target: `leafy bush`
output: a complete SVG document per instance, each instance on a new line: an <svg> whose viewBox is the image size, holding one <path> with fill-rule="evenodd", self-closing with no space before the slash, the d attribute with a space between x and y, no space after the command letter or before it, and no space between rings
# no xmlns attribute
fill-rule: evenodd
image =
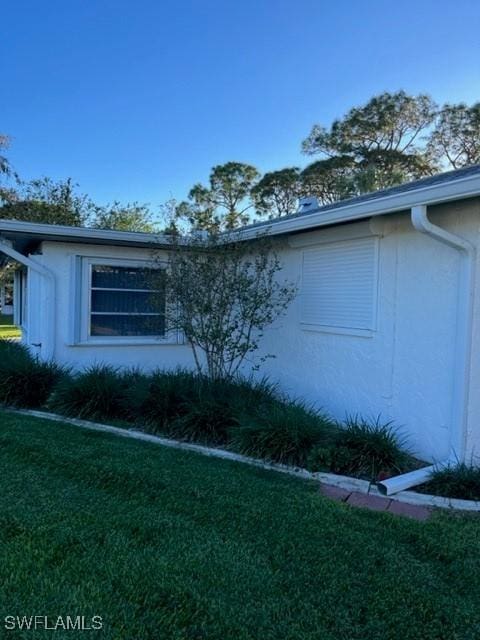
<svg viewBox="0 0 480 640"><path fill-rule="evenodd" d="M385 477L402 472L412 467L413 459L405 448L405 444L396 431L391 423L382 424L379 419L372 423L358 416L347 418L344 428L338 430L333 443L326 446L314 448L309 458L309 467L315 470L325 470L337 473L365 477L375 482L381 475Z"/></svg>
<svg viewBox="0 0 480 640"><path fill-rule="evenodd" d="M455 498L474 500L480 500L480 466L469 463L459 463L435 470L429 482L418 488L425 492Z"/></svg>
<svg viewBox="0 0 480 640"><path fill-rule="evenodd" d="M0 402L11 406L27 408L39 408L43 406L57 382L66 376L66 369L52 362L45 362L32 355L27 347L19 342L4 340L0 340Z"/></svg>
<svg viewBox="0 0 480 640"><path fill-rule="evenodd" d="M125 391L135 373L123 373L109 365L95 365L88 367L82 372L61 380L52 394L48 402L48 407L53 410L65 415L74 417L98 420L111 419L121 419L125 417L124 401Z"/></svg>
<svg viewBox="0 0 480 640"><path fill-rule="evenodd" d="M241 419L241 425L231 431L232 446L236 449L245 454L287 464L299 465L304 464L313 446L332 440L335 427L330 419L318 413L311 408L300 402L284 403L278 401L257 410L252 406L252 412L245 412Z"/></svg>

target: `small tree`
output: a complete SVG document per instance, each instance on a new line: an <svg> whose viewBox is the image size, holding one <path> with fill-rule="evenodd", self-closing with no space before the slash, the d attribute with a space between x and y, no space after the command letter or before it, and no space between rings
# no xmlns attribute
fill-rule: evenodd
<svg viewBox="0 0 480 640"><path fill-rule="evenodd" d="M282 267L273 245L264 235L252 241L241 241L238 236L213 233L193 234L187 238L177 235L172 236L172 245L167 271L167 328L181 330L192 349L197 370L213 379L234 377L244 362L250 360L255 368L271 354L264 355L256 365L254 361L264 330L285 312L296 292L294 284L278 277Z"/></svg>

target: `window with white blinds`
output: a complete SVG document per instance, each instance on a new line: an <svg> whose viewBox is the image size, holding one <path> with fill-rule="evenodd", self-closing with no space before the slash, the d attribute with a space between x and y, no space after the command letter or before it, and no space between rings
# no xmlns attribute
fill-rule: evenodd
<svg viewBox="0 0 480 640"><path fill-rule="evenodd" d="M301 305L301 323L313 327L329 327L347 330L370 331L375 330L376 312L377 271L378 240L374 236L345 241L328 243L304 251Z"/></svg>
<svg viewBox="0 0 480 640"><path fill-rule="evenodd" d="M176 331L168 331L166 325L166 293L165 270L161 264L152 265L151 261L143 260L108 258L98 258L87 256L72 256L71 266L72 270L71 305L73 310L69 334L70 344L178 344L178 336Z"/></svg>

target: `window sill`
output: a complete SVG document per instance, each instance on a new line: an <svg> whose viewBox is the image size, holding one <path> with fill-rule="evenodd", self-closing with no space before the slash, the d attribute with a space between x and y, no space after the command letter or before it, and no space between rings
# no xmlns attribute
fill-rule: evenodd
<svg viewBox="0 0 480 640"><path fill-rule="evenodd" d="M84 347L107 346L111 347L117 346L119 347L128 346L182 346L181 342L177 340L151 339L146 338L137 340L126 338L114 338L112 339L106 339L82 341L73 343L69 346L80 347Z"/></svg>
<svg viewBox="0 0 480 640"><path fill-rule="evenodd" d="M311 332L326 333L359 337L370 338L374 337L376 331L373 329L366 329L342 327L323 325L318 325L305 323L301 323L302 330Z"/></svg>

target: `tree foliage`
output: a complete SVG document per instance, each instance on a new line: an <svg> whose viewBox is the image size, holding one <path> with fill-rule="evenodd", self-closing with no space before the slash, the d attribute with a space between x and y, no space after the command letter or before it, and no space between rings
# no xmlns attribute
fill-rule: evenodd
<svg viewBox="0 0 480 640"><path fill-rule="evenodd" d="M17 194L15 199L3 205L0 209L0 217L2 218L49 224L56 224L72 226L85 226L92 209L92 203L86 195L78 194L75 183L70 179L55 181L47 177L21 184L21 189Z"/></svg>
<svg viewBox="0 0 480 640"><path fill-rule="evenodd" d="M241 242L234 235L204 232L185 237L174 234L167 269L167 328L180 330L191 347L198 371L207 374L212 378L232 378L247 360L253 364L265 328L270 325L285 312L296 292L296 287L288 281L281 281L278 275L282 266L271 242L261 237L252 242Z"/></svg>
<svg viewBox="0 0 480 640"><path fill-rule="evenodd" d="M301 173L302 191L305 195L315 196L321 204L326 205L352 196L356 194L356 179L355 164L351 157L340 155L315 162L307 166Z"/></svg>
<svg viewBox="0 0 480 640"><path fill-rule="evenodd" d="M420 144L436 116L436 106L427 95L409 96L403 90L395 93L384 93L374 97L364 106L352 108L342 119L335 120L329 129L319 125L314 126L310 134L303 142L303 149L306 154L321 156L322 160L316 163L315 170L333 182L339 168L338 164L329 162L333 159L353 171L352 181L350 187L353 192L361 193L390 186L431 173L433 168ZM339 179L341 184L338 191L343 194L345 174L342 170ZM322 188L318 195L322 199ZM318 163L322 161L326 162L323 166ZM332 193L331 186L326 192Z"/></svg>
<svg viewBox="0 0 480 640"><path fill-rule="evenodd" d="M302 184L300 178L300 170L296 167L289 167L279 170L265 173L263 177L255 184L251 190L251 196L257 212L261 215L273 218L283 216L292 213L296 210L298 199L301 194L302 188Z"/></svg>
<svg viewBox="0 0 480 640"><path fill-rule="evenodd" d="M207 184L196 183L189 191L188 199L174 204L166 232L171 233L181 230L231 231L259 218L277 218L297 211L299 196L314 196L323 205L423 177L448 168L456 169L480 162L480 104L446 104L440 109L427 94L409 95L404 90L391 93L385 92L371 98L366 104L354 107L328 127L317 123L303 142L303 152L316 158L304 168L286 167L261 174L253 165L234 161L216 165L211 170ZM47 178L21 183L12 168L7 156L9 137L0 133L0 213L2 217L58 224L91 226L104 229L153 232L157 228L148 206L136 202L125 204L116 201L108 205L97 205L89 197L77 193L76 186L71 179L57 181Z"/></svg>
<svg viewBox="0 0 480 640"><path fill-rule="evenodd" d="M6 154L6 152L10 145L10 140L9 136L0 133L0 203L11 202L15 197L15 190L8 185L9 180L17 177Z"/></svg>
<svg viewBox="0 0 480 640"><path fill-rule="evenodd" d="M198 183L189 191L189 202L181 202L177 208L177 218L188 221L193 228L212 231L223 229L230 230L245 224L249 221L248 210L252 207L252 203L248 200L251 190L259 176L258 170L251 165L238 162L228 162L213 167L210 174L208 187Z"/></svg>
<svg viewBox="0 0 480 640"><path fill-rule="evenodd" d="M111 204L106 206L95 206L91 224L92 227L99 229L105 229L121 231L130 231L152 233L157 229L148 205L135 202L133 203L123 204L118 201L116 201Z"/></svg>
<svg viewBox="0 0 480 640"><path fill-rule="evenodd" d="M473 164L480 163L480 102L470 107L463 103L457 104L446 104L440 112L428 144L428 150L432 157L440 164L445 161L451 168L456 169Z"/></svg>

